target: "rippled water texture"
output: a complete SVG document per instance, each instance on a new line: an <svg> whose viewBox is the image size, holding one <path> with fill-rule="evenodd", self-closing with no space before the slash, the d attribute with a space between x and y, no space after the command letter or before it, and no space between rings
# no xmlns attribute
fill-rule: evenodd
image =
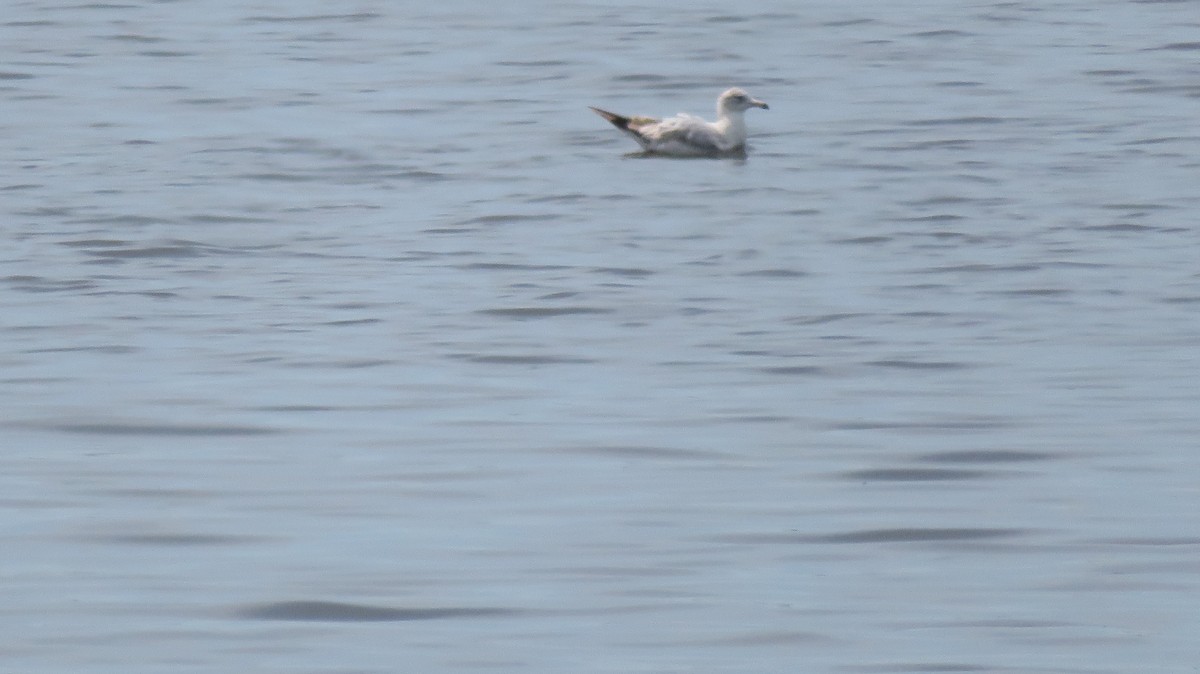
<svg viewBox="0 0 1200 674"><path fill-rule="evenodd" d="M1200 14L1194 1L840 3L487 3L148 2L63 5L13 0L0 17L0 229L6 242L0 270L0 533L3 539L0 670L48 673L697 672L1181 672L1196 668L1200 575L1200 125ZM736 84L772 105L748 113L751 149L745 160L631 159L635 145L588 111L589 104L629 114L710 113L717 93Z"/></svg>

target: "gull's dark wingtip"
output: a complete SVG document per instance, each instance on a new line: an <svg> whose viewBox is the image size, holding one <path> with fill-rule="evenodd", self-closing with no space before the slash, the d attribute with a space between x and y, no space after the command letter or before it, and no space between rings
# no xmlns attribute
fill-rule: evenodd
<svg viewBox="0 0 1200 674"><path fill-rule="evenodd" d="M589 106L590 109L619 129L624 130L628 130L631 119L593 106Z"/></svg>

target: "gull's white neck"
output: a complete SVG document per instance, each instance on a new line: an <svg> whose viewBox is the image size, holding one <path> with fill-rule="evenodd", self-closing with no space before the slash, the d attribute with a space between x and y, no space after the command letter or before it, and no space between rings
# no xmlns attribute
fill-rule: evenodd
<svg viewBox="0 0 1200 674"><path fill-rule="evenodd" d="M726 140L729 147L734 148L744 145L747 138L747 133L743 111L731 111L718 109L718 118L714 125Z"/></svg>

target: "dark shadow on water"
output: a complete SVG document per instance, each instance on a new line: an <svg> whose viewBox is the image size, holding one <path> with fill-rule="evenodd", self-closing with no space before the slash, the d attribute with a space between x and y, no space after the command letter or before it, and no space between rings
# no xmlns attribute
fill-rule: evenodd
<svg viewBox="0 0 1200 674"><path fill-rule="evenodd" d="M732 160L743 162L748 159L748 155L746 151L741 151L722 153L700 154L687 156L671 155L657 153L644 151L637 151L626 153L621 156L628 159L655 159L678 160L708 160L721 159Z"/></svg>
<svg viewBox="0 0 1200 674"><path fill-rule="evenodd" d="M918 460L923 462L961 464L966 463L1008 463L1041 461L1050 459L1054 456L1047 453L1016 450L983 450L958 450L932 453L919 456Z"/></svg>
<svg viewBox="0 0 1200 674"><path fill-rule="evenodd" d="M965 528L898 528L866 530L801 537L805 541L837 543L870 543L959 541L986 540L1012 537L1021 532L1013 529Z"/></svg>
<svg viewBox="0 0 1200 674"><path fill-rule="evenodd" d="M190 534L135 534L133 535L118 535L102 537L96 539L104 542L117 544L162 547L213 546L242 544L262 541L266 538L230 535Z"/></svg>
<svg viewBox="0 0 1200 674"><path fill-rule="evenodd" d="M348 622L414 621L453 618L491 617L514 615L520 612L514 609L491 607L400 608L320 601L303 600L276 602L251 605L238 610L237 615L245 619L287 621Z"/></svg>
<svg viewBox="0 0 1200 674"><path fill-rule="evenodd" d="M568 306L564 307L520 307L484 309L475 312L480 314L505 318L522 319L551 318L561 316L587 314L599 314L612 313L611 309L595 307L577 306Z"/></svg>
<svg viewBox="0 0 1200 674"><path fill-rule="evenodd" d="M916 543L939 542L967 542L1011 538L1022 534L1023 530L1013 529L985 528L919 528L915 527L861 530L821 534L784 533L762 534L741 534L726 536L719 539L724 542L756 544L819 543L851 544L866 543Z"/></svg>
<svg viewBox="0 0 1200 674"><path fill-rule="evenodd" d="M15 424L23 427L85 435L120 436L206 437L249 436L272 434L281 432L275 428L229 424L132 422L63 422L61 423L31 423Z"/></svg>
<svg viewBox="0 0 1200 674"><path fill-rule="evenodd" d="M700 450L650 446L586 446L562 449L555 452L596 455L625 460L632 459L663 460L705 461L734 458L718 452Z"/></svg>
<svg viewBox="0 0 1200 674"><path fill-rule="evenodd" d="M828 373L827 368L816 366L808 366L799 365L795 366L783 366L759 368L760 371L767 374L788 376L805 375L824 375Z"/></svg>
<svg viewBox="0 0 1200 674"><path fill-rule="evenodd" d="M896 359L869 361L866 365L885 368L908 370L935 370L939 371L963 369L970 368L969 364L965 363L945 361L919 361Z"/></svg>
<svg viewBox="0 0 1200 674"><path fill-rule="evenodd" d="M840 476L852 481L887 481L900 482L923 481L951 481L977 479L985 477L990 474L983 471L951 469L921 468L886 468L884 469L869 469L845 472Z"/></svg>
<svg viewBox="0 0 1200 674"><path fill-rule="evenodd" d="M565 357L537 354L450 354L450 358L471 363L497 365L528 365L589 364L597 361L585 358Z"/></svg>
<svg viewBox="0 0 1200 674"><path fill-rule="evenodd" d="M841 671L875 674L902 672L938 673L961 672L979 672L984 671L988 672L1005 671L992 666L979 665L966 663L930 663L901 663L857 666L841 667Z"/></svg>

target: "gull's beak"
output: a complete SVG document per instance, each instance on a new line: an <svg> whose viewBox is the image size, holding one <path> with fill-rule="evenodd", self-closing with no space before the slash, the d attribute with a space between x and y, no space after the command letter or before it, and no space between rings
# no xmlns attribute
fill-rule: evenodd
<svg viewBox="0 0 1200 674"><path fill-rule="evenodd" d="M758 107L765 110L770 109L767 103L763 101L756 99L752 99L750 103L751 106Z"/></svg>

